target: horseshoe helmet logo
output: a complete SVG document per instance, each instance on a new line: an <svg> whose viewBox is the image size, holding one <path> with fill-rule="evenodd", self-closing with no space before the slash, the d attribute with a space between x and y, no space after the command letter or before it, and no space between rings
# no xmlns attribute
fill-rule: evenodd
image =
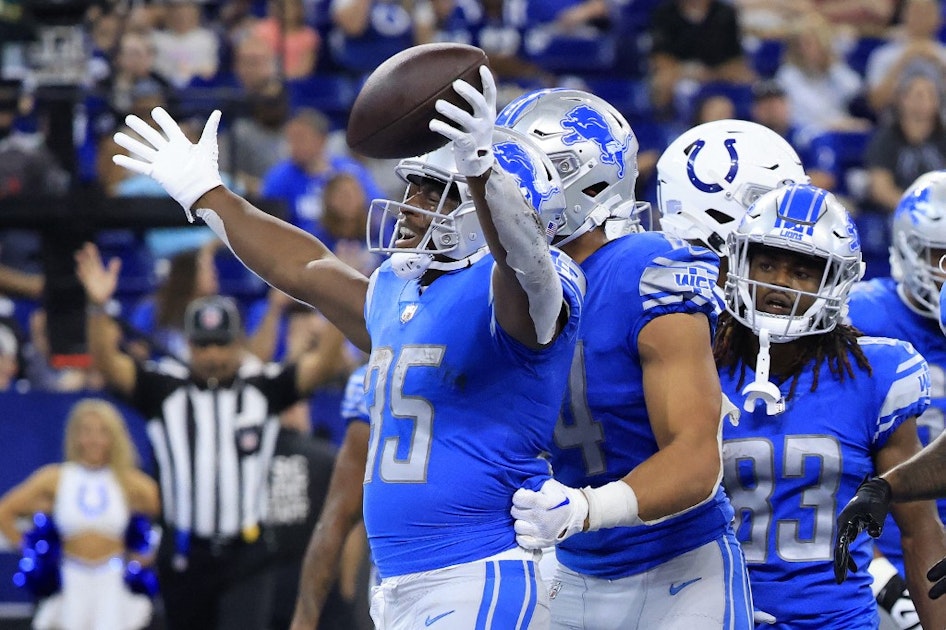
<svg viewBox="0 0 946 630"><path fill-rule="evenodd" d="M695 161L697 156L706 144L705 140L700 139L694 142L688 155L687 166L687 174L690 181L696 188L705 193L717 193L722 191L723 187L719 184L715 182L708 183L700 179L695 170ZM739 167L738 156L735 145L737 139L733 138L729 138L724 141L724 145L729 155L730 159L729 171L724 178L726 182L731 184L737 175Z"/></svg>

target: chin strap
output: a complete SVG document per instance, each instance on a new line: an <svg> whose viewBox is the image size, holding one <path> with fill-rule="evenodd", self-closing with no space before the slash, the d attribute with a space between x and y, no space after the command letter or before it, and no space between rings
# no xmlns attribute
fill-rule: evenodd
<svg viewBox="0 0 946 630"><path fill-rule="evenodd" d="M769 381L770 359L770 342L768 329L762 328L759 332L759 342L760 346L756 366L756 379L742 390L742 394L747 396L743 406L745 411L753 413L759 400L764 401L767 415L776 415L785 411L785 403L777 386Z"/></svg>
<svg viewBox="0 0 946 630"><path fill-rule="evenodd" d="M399 278L406 280L414 280L420 277L429 269L447 272L459 270L473 265L485 256L490 251L485 246L464 259L447 261L436 260L433 255L421 253L395 252L390 257L392 269Z"/></svg>

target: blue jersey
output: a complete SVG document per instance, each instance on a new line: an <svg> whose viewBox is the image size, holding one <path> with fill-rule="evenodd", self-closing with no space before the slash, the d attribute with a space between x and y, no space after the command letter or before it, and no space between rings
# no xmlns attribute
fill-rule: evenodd
<svg viewBox="0 0 946 630"><path fill-rule="evenodd" d="M864 478L875 473L873 458L903 421L921 413L929 406L929 373L925 360L907 342L879 337L861 337L858 341L873 370L872 376L855 366L855 377L839 381L832 377L826 364L821 365L817 390L810 392L814 371L806 369L783 413L768 417L761 405L754 413L742 412L737 426L724 422L724 483L736 513L737 535L748 563L754 606L775 616L780 627L796 629L855 628L876 628L879 622L867 567L874 551L869 536L859 536L851 545L851 554L859 570L839 586L834 580L833 557L837 515L851 498ZM740 410L746 400L739 385L740 365L732 377L726 368L719 373L723 391ZM745 366L744 385L755 380L754 366ZM784 397L790 388L790 381L779 386Z"/></svg>
<svg viewBox="0 0 946 630"><path fill-rule="evenodd" d="M355 421L369 423L369 416L365 398L365 376L367 372L367 364L363 364L354 370L348 378L340 407L340 414L346 425Z"/></svg>
<svg viewBox="0 0 946 630"><path fill-rule="evenodd" d="M621 478L658 451L645 406L637 338L644 326L657 316L675 313L705 313L713 330L718 313L713 291L718 273L718 259L710 251L653 231L621 237L600 248L581 264L589 284L562 418L556 427L552 465L556 479L571 487L598 486ZM572 536L557 546L557 558L564 566L583 574L612 579L640 573L721 536L732 519L732 511L721 489L712 500L683 514L654 525L605 529Z"/></svg>
<svg viewBox="0 0 946 630"><path fill-rule="evenodd" d="M849 300L849 319L853 325L868 335L881 335L909 341L928 362L931 376L931 405L917 420L919 437L924 447L943 432L946 409L946 341L936 319L925 317L911 310L899 295L896 282L890 277L874 279L856 284L853 288ZM903 574L904 570L899 528L889 515L882 534L876 543L880 550ZM941 520L946 521L946 499L937 503Z"/></svg>
<svg viewBox="0 0 946 630"><path fill-rule="evenodd" d="M373 557L383 577L426 571L485 558L517 546L510 511L512 495L520 486L540 483L549 477L548 462L538 456L550 449L553 430L560 407L577 336L584 281L581 271L567 256L553 251L569 309L569 319L554 342L542 350L530 350L506 334L495 320L491 292L492 256L486 256L468 268L439 277L422 292L417 281L399 280L386 260L372 277L366 304L366 320L372 346L368 370L367 403L372 429L365 478L365 521Z"/></svg>

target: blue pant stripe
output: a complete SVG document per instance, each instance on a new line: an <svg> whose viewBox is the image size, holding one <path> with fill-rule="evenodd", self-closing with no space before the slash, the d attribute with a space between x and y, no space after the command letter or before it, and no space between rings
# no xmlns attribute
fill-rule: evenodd
<svg viewBox="0 0 946 630"><path fill-rule="evenodd" d="M747 573L744 569L744 560L737 542L731 540L727 535L717 540L723 559L726 579L727 601L726 619L724 627L736 630L745 630L753 627L752 617L753 613Z"/></svg>
<svg viewBox="0 0 946 630"><path fill-rule="evenodd" d="M732 552L727 543L725 537L716 539L719 547L723 564L723 570L725 594L725 607L723 625L724 629L733 629L733 610L734 606L732 589L733 577L733 569Z"/></svg>
<svg viewBox="0 0 946 630"><path fill-rule="evenodd" d="M494 595L495 585L495 562L486 562L486 572L484 588L480 606L476 621L475 630L486 630L490 611Z"/></svg>
<svg viewBox="0 0 946 630"><path fill-rule="evenodd" d="M513 623L517 623L523 608L526 586L522 562L518 560L503 560L498 562L500 575L498 596L493 619L495 627L514 627ZM501 620L501 624L495 623Z"/></svg>
<svg viewBox="0 0 946 630"><path fill-rule="evenodd" d="M524 630L528 629L536 607L537 601L537 594L538 582L536 578L534 562L525 562L528 571L529 597L520 629Z"/></svg>

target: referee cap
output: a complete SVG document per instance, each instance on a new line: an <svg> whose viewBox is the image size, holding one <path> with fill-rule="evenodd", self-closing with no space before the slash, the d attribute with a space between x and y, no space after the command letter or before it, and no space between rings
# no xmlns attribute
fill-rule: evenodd
<svg viewBox="0 0 946 630"><path fill-rule="evenodd" d="M185 335L190 342L197 345L208 344L219 344L226 345L232 343L242 335L240 315L236 303L230 298L222 296L210 296L196 299L189 303L185 312Z"/></svg>

